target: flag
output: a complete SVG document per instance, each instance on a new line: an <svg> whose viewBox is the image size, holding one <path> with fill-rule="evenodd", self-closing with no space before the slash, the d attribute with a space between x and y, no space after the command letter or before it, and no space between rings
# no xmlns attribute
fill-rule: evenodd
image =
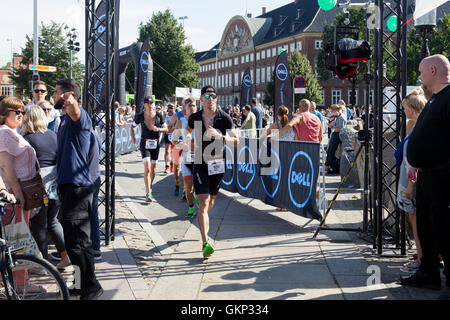
<svg viewBox="0 0 450 320"><path fill-rule="evenodd" d="M415 20L416 20L429 12L434 9L440 6L450 0L416 0L415 7L414 15L413 15Z"/></svg>
<svg viewBox="0 0 450 320"><path fill-rule="evenodd" d="M250 72L250 68L248 67L244 72L241 84L240 100L240 104L241 108L245 106L250 104L250 101L253 97L253 85Z"/></svg>
<svg viewBox="0 0 450 320"><path fill-rule="evenodd" d="M288 55L286 51L285 51L279 55L276 62L274 72L275 72L274 83L275 92L274 95L274 117L276 120L277 111L280 106L284 106L288 108L289 112L289 116L291 116L293 112L293 101L292 84L291 79L289 74Z"/></svg>

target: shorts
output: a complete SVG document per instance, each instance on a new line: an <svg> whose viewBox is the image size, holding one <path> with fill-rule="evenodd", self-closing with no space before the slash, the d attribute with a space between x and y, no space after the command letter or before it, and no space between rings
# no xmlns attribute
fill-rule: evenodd
<svg viewBox="0 0 450 320"><path fill-rule="evenodd" d="M140 146L140 150L142 158L144 163L146 162L150 162L151 160L151 163L156 164L158 160L159 156L160 145L158 141L158 143L156 149L146 149L145 146L145 140L143 139L141 139Z"/></svg>
<svg viewBox="0 0 450 320"><path fill-rule="evenodd" d="M174 146L172 146L172 150L171 154L172 156L172 160L175 165L179 165L180 163L182 151L182 149L179 149Z"/></svg>
<svg viewBox="0 0 450 320"><path fill-rule="evenodd" d="M171 141L169 139L169 135L166 133L164 133L163 137L163 141L165 145L172 145L173 148L173 145Z"/></svg>
<svg viewBox="0 0 450 320"><path fill-rule="evenodd" d="M181 172L184 178L185 177L192 177L193 168L193 164L192 163L188 164L184 163L184 161L182 161L181 164Z"/></svg>
<svg viewBox="0 0 450 320"><path fill-rule="evenodd" d="M207 164L194 164L192 174L193 172L193 179L194 189L197 195L200 194L209 194L213 196L217 195L221 185L223 176L225 174L220 174L209 176L208 173L208 168Z"/></svg>
<svg viewBox="0 0 450 320"><path fill-rule="evenodd" d="M415 197L412 199L408 199L405 194L406 188L403 186L399 184L398 186L397 203L399 208L404 211L408 213L415 214L416 212L416 204Z"/></svg>

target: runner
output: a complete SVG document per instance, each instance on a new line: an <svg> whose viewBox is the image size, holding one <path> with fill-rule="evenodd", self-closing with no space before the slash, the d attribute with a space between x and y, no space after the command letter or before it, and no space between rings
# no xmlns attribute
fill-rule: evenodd
<svg viewBox="0 0 450 320"><path fill-rule="evenodd" d="M191 115L188 121L188 130L193 132L195 148L194 149L195 153L193 169L193 178L194 188L199 200L198 219L203 246L202 247L203 257L207 258L215 251L208 241L209 221L208 212L212 207L220 187L223 175L225 171L224 148L223 142L237 146L239 140L236 133L232 130L233 124L232 120L229 115L217 108L217 103L218 99L215 90L212 86L207 86L202 88L201 93L202 110ZM212 150L210 144L217 146ZM228 130L230 137L225 136ZM216 149L222 151L216 154Z"/></svg>
<svg viewBox="0 0 450 320"><path fill-rule="evenodd" d="M171 143L171 135L170 131L166 133L165 133L163 138L165 147L165 168L164 173L167 174L169 173L169 160L170 162L170 172L173 172L174 169L173 164L173 158L170 157L173 146ZM167 113L165 113L165 123L168 128L170 128L176 123L172 121L172 125L169 125L171 122L172 117L175 115L174 110L174 105L170 103L169 103L167 107Z"/></svg>
<svg viewBox="0 0 450 320"><path fill-rule="evenodd" d="M189 218L194 216L195 212L194 201L194 196L198 204L198 199L193 191L193 183L192 179L193 161L194 156L193 149L193 145L191 145L192 139L191 134L186 129L190 115L197 111L196 102L194 98L189 98L183 101L183 107L182 112L177 113L177 118L176 127L172 135L172 142L176 147L176 149L182 150L181 161L181 170L183 177L184 184L186 192L185 194L189 206L188 213Z"/></svg>
<svg viewBox="0 0 450 320"><path fill-rule="evenodd" d="M167 128L161 115L156 112L154 102L151 97L144 98L144 107L142 112L136 115L135 120L130 128L131 141L135 145L135 127L141 123L141 132L140 149L144 164L144 178L146 190L146 201L151 202L155 201L152 195L152 186L155 175L156 166L159 155L160 145L160 132L167 132Z"/></svg>
<svg viewBox="0 0 450 320"><path fill-rule="evenodd" d="M185 116L185 110L183 106L182 111L177 112L171 116L170 121L167 123L168 127L168 136L170 140L171 144L171 156L172 154L171 170L174 174L175 183L174 196L178 196L180 189L180 182L179 178L180 174L180 162L182 151L181 149L176 147L176 145L172 142L174 141L178 142L178 137L173 138L173 133L175 129L177 123L179 119L183 119Z"/></svg>

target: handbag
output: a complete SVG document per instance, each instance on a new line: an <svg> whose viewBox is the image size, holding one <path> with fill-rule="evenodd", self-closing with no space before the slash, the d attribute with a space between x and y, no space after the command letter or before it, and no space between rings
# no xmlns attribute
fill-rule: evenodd
<svg viewBox="0 0 450 320"><path fill-rule="evenodd" d="M14 210L16 214L18 209L20 210L21 218L21 222L16 222L16 216L12 219L11 223L4 226L5 233L5 237L11 250L12 251L19 254L24 254L33 255L42 258L42 255L33 236L32 235L28 226L24 219L23 208L15 207Z"/></svg>
<svg viewBox="0 0 450 320"><path fill-rule="evenodd" d="M400 167L403 160L403 152L404 146L406 142L409 138L409 134L404 140L399 141L399 142L395 151L394 154L396 161L397 166L399 166Z"/></svg>
<svg viewBox="0 0 450 320"><path fill-rule="evenodd" d="M44 196L46 196L45 188L44 187L41 176L39 172L39 166L36 161L36 165L37 171L35 177L29 180L23 181L19 180L19 182L23 195L25 202L23 205L24 210L30 210L44 205Z"/></svg>

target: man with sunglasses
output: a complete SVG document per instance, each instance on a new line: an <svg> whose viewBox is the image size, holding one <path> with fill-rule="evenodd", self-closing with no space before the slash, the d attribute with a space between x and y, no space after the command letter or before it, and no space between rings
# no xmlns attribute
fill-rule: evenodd
<svg viewBox="0 0 450 320"><path fill-rule="evenodd" d="M199 200L198 219L202 241L202 249L203 257L207 258L215 251L208 241L209 221L208 213L213 206L220 187L225 170L225 152L224 143L230 144L234 146L238 144L239 140L236 133L232 130L233 126L232 120L228 114L217 108L218 97L213 86L205 86L201 91L202 110L191 115L188 120L188 131L193 131L194 143L194 152L193 179L195 192ZM229 137L225 135L228 133Z"/></svg>
<svg viewBox="0 0 450 320"><path fill-rule="evenodd" d="M25 110L30 106L38 104L38 102L43 101L47 95L47 87L45 82L38 80L40 81L35 81L33 84L33 89L32 93L33 99L31 103L25 106Z"/></svg>

